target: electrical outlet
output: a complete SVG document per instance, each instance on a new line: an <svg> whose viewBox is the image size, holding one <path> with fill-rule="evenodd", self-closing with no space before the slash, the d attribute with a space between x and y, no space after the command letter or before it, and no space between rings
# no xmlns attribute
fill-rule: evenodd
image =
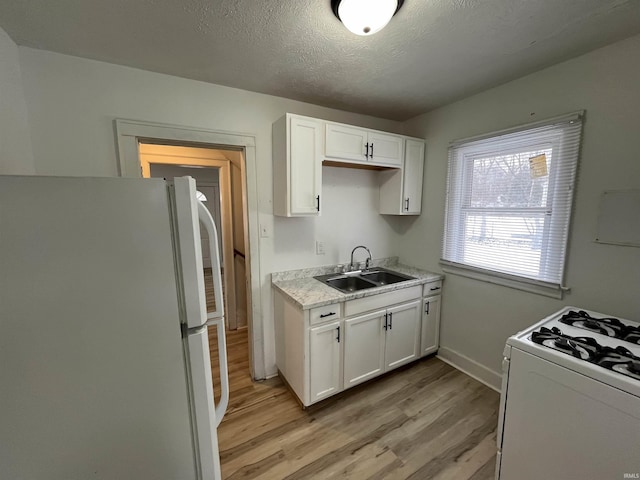
<svg viewBox="0 0 640 480"><path fill-rule="evenodd" d="M322 241L316 241L316 255L324 255L325 253L325 243Z"/></svg>

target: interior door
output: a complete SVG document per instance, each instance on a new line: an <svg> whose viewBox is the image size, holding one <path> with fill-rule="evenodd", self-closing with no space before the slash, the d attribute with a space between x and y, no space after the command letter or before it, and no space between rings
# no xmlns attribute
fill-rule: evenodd
<svg viewBox="0 0 640 480"><path fill-rule="evenodd" d="M344 359L344 388L348 388L363 382L380 374L384 371L384 352L385 336L384 323L386 310L380 310L345 320Z"/></svg>

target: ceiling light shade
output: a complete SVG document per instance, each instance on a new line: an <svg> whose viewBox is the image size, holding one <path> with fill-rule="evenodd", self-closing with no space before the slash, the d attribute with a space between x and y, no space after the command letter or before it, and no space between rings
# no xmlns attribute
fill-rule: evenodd
<svg viewBox="0 0 640 480"><path fill-rule="evenodd" d="M332 0L331 3L334 14L340 19L347 29L355 34L363 36L374 34L384 28L403 3L403 0Z"/></svg>

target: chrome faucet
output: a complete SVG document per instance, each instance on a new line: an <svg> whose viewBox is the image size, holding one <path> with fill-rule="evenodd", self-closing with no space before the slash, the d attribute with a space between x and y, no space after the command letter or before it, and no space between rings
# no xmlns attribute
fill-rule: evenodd
<svg viewBox="0 0 640 480"><path fill-rule="evenodd" d="M357 266L357 265L354 264L354 254L357 249L362 248L366 250L368 254L368 257L365 262L365 270L367 270L370 266L370 264L372 260L372 256L370 251L367 247L363 245L359 245L354 248L351 253L351 260L349 265L349 269L351 270L355 270Z"/></svg>

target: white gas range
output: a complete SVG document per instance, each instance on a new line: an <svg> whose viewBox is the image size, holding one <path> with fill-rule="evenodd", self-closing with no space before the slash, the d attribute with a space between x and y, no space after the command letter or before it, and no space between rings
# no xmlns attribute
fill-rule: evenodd
<svg viewBox="0 0 640 480"><path fill-rule="evenodd" d="M572 307L567 307L509 338L504 351L502 392L497 442L498 448L496 479L503 480L572 480L599 480L640 478L640 323L613 318L609 315Z"/></svg>

